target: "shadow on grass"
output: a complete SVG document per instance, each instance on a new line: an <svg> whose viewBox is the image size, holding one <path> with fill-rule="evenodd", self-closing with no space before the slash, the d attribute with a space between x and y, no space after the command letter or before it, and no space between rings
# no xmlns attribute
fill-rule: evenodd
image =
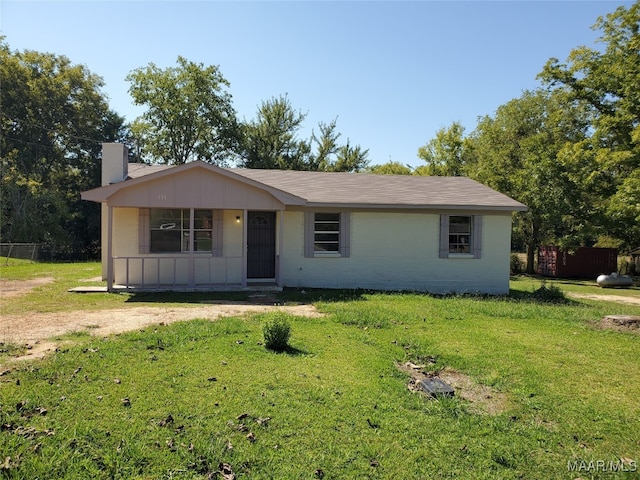
<svg viewBox="0 0 640 480"><path fill-rule="evenodd" d="M559 289L543 287L536 290L527 292L527 291L516 290L510 289L508 296L498 297L499 298L513 300L519 302L535 303L539 304L570 305L580 305L577 301L567 298L563 292Z"/></svg>
<svg viewBox="0 0 640 480"><path fill-rule="evenodd" d="M361 289L325 289L313 288L309 289L291 288L286 288L276 296L282 303L293 302L307 303L324 302L338 302L366 300L365 294L376 293L380 293L369 290Z"/></svg>
<svg viewBox="0 0 640 480"><path fill-rule="evenodd" d="M285 349L279 350L272 349L265 347L268 351L277 354L292 356L301 356L308 355L311 353L310 352L296 348L297 347L287 346Z"/></svg>
<svg viewBox="0 0 640 480"><path fill-rule="evenodd" d="M394 296L403 295L418 295L433 299L466 298L494 300L511 300L535 303L554 304L576 304L580 303L566 297L560 288L551 285L542 287L532 291L526 291L511 289L508 295L496 295L472 293L458 294L436 294L424 292L407 291L403 292L367 290L363 289L325 289L313 288L309 289L291 288L286 288L281 292L273 294L275 298L275 302L280 304L295 303L309 304L319 302L331 303L336 302L362 301L367 300L367 295L382 294ZM134 293L125 301L129 303L176 303L195 304L249 302L253 292L146 292Z"/></svg>
<svg viewBox="0 0 640 480"><path fill-rule="evenodd" d="M197 303L228 302L245 302L249 300L250 292L142 292L131 294L126 303Z"/></svg>

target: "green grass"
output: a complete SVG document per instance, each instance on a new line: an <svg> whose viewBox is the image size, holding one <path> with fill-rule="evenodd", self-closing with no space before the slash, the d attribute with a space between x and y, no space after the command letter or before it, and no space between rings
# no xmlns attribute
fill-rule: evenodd
<svg viewBox="0 0 640 480"><path fill-rule="evenodd" d="M129 293L111 294L103 293L80 294L67 291L74 287L83 286L106 285L106 283L95 279L101 276L101 265L95 262L81 263L34 263L25 261L11 260L8 266L0 261L0 280L30 280L41 277L53 278L53 281L37 287L25 295L3 298L0 307L0 314L10 315L28 312L54 312L78 310L101 310L111 308L120 308L128 304L141 303L148 305L181 306L200 305L203 301L220 300L245 300L248 295L244 292L187 293Z"/></svg>
<svg viewBox="0 0 640 480"><path fill-rule="evenodd" d="M524 278L513 282L510 298L452 297L348 291L287 291L282 296L283 301L313 300L328 316L317 319L291 317L290 349L278 354L262 346L264 316L224 319L214 322L199 320L149 328L104 339L82 334L64 337L73 343L45 360L15 365L0 380L0 478L159 478L206 479L228 463L238 478L319 478L369 478L558 479L573 478L637 478L637 473L569 472L568 461L616 461L621 457L640 463L640 347L640 335L595 329L592 324L606 313L640 314L640 307L579 299L553 305L535 301L533 294L541 282ZM398 362L435 362L433 369L452 368L508 397L503 412L485 415L461 398L433 401L407 389L408 377L395 367ZM604 293L598 288L571 282L571 291ZM120 295L107 295L109 302L121 301Z"/></svg>

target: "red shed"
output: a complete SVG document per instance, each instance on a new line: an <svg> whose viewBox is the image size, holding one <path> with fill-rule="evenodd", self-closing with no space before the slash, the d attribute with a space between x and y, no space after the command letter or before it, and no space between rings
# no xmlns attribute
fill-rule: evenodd
<svg viewBox="0 0 640 480"><path fill-rule="evenodd" d="M594 278L601 274L607 274L617 271L617 249L609 248L579 247L575 252L571 253L556 246L540 246L538 256L538 274L545 276L561 278Z"/></svg>

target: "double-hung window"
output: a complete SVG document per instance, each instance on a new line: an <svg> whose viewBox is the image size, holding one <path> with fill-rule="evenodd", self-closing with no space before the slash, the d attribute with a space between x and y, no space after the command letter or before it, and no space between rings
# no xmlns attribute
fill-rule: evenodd
<svg viewBox="0 0 640 480"><path fill-rule="evenodd" d="M308 258L313 257L349 257L350 229L350 216L348 212L306 212L304 219L305 223L304 256Z"/></svg>
<svg viewBox="0 0 640 480"><path fill-rule="evenodd" d="M478 215L440 215L440 258L480 258L482 247L482 216Z"/></svg>
<svg viewBox="0 0 640 480"><path fill-rule="evenodd" d="M472 223L472 216L449 216L449 253L460 253L471 254Z"/></svg>
<svg viewBox="0 0 640 480"><path fill-rule="evenodd" d="M168 253L209 252L215 255L221 255L221 246L222 212L209 209L174 209L153 208L149 209L140 209L140 253Z"/></svg>

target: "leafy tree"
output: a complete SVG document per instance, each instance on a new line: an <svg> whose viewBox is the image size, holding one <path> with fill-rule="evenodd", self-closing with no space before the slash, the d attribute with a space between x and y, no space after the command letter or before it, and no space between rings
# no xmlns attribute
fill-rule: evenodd
<svg viewBox="0 0 640 480"><path fill-rule="evenodd" d="M298 138L298 133L307 115L294 110L289 100L285 95L262 102L259 108L256 120L246 123L243 128L240 166L247 168L307 170L308 160L311 150L310 142Z"/></svg>
<svg viewBox="0 0 640 480"><path fill-rule="evenodd" d="M280 96L263 102L259 108L256 119L245 124L242 131L242 142L240 166L248 168L357 172L365 168L368 163L368 150L364 150L359 146L339 145L338 140L341 134L336 131L336 119L329 123L319 122L319 135L313 132L309 140L299 138L299 133L307 115L294 109L287 96Z"/></svg>
<svg viewBox="0 0 640 480"><path fill-rule="evenodd" d="M236 114L232 104L231 96L226 89L229 85L217 66L207 66L197 64L179 56L176 67L162 69L151 63L147 67L135 69L125 79L131 83L129 91L136 105L147 105L147 111L133 123L132 130L142 149L143 157L168 164L183 164L195 159L224 165L237 149L238 136Z"/></svg>
<svg viewBox="0 0 640 480"><path fill-rule="evenodd" d="M441 129L436 133L436 137L423 146L418 149L418 157L422 159L426 162L425 166L418 167L415 173L419 175L438 176L461 176L465 174L465 154L464 127L458 122L454 122L450 127Z"/></svg>
<svg viewBox="0 0 640 480"><path fill-rule="evenodd" d="M1 104L0 167L0 235L4 241L21 242L45 242L58 247L62 245L87 253L100 236L99 206L80 201L79 192L100 185L101 169L99 159L102 141L115 141L126 136L123 118L109 110L105 96L101 91L103 80L80 65L73 65L67 57L32 51L12 52L5 41L0 39L0 100Z"/></svg>
<svg viewBox="0 0 640 480"><path fill-rule="evenodd" d="M554 58L548 61L540 75L541 79L548 85L564 91L573 99L586 103L590 107L592 127L591 144L600 181L610 189L600 193L608 199L608 211L609 229L631 246L638 242L637 211L640 204L640 176L637 172L640 167L640 1L628 7L619 7L613 13L599 18L593 28L602 32L599 42L604 46L601 50L582 47L572 50L565 64Z"/></svg>
<svg viewBox="0 0 640 480"><path fill-rule="evenodd" d="M376 165L369 167L367 170L369 173L391 175L412 175L413 172L410 166L402 164L398 162L391 161L384 164Z"/></svg>
<svg viewBox="0 0 640 480"><path fill-rule="evenodd" d="M586 169L583 161L588 160L588 143L584 143L588 126L584 110L568 103L562 93L553 94L540 90L524 93L521 97L501 106L493 117L487 116L481 119L471 137L474 159L467 167L469 176L516 199L528 206L530 210L514 217L514 238L526 245L528 273L533 273L534 255L542 241L558 241L568 246L583 243L584 237L594 235L584 224L594 207L584 189Z"/></svg>
<svg viewBox="0 0 640 480"><path fill-rule="evenodd" d="M358 145L351 147L348 141L347 144L338 148L336 163L329 165L326 171L345 172L360 172L366 169L369 163L368 154L368 149L363 149Z"/></svg>
<svg viewBox="0 0 640 480"><path fill-rule="evenodd" d="M312 133L311 142L316 148L316 153L311 159L310 170L326 171L331 169L334 162L334 156L339 152L338 140L341 134L336 131L337 121L335 119L328 124L320 122L318 126L321 135L316 136L315 132Z"/></svg>

